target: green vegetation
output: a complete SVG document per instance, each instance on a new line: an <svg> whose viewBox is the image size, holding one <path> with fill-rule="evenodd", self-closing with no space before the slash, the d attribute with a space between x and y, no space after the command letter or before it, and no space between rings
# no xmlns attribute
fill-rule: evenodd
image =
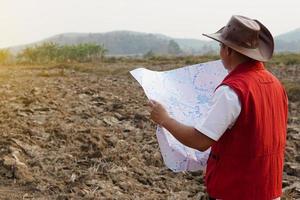
<svg viewBox="0 0 300 200"><path fill-rule="evenodd" d="M300 54L292 53L282 53L280 54L275 54L272 59L271 59L269 63L271 64L282 65L293 65L300 64Z"/></svg>
<svg viewBox="0 0 300 200"><path fill-rule="evenodd" d="M149 63L155 63L155 65L160 64L158 63L165 64L170 64L178 65L178 64L182 66L186 65L190 65L204 62L211 61L219 59L219 56L211 54L206 55L192 56L194 55L178 56L170 55L168 56L156 55L151 51L144 55L143 59L140 59L140 61Z"/></svg>
<svg viewBox="0 0 300 200"><path fill-rule="evenodd" d="M291 80L289 81L283 81L283 84L286 90L288 97L289 101L296 102L300 102L300 86L299 82L291 81Z"/></svg>
<svg viewBox="0 0 300 200"><path fill-rule="evenodd" d="M168 46L168 53L171 55L177 55L181 53L182 53L182 52L179 45L173 40L170 40Z"/></svg>
<svg viewBox="0 0 300 200"><path fill-rule="evenodd" d="M273 73L280 79L283 84L285 88L290 102L300 102L300 81L299 77L300 67L300 55L298 54L290 54L287 53L283 54L276 54L267 64L268 69Z"/></svg>
<svg viewBox="0 0 300 200"><path fill-rule="evenodd" d="M32 47L28 47L21 52L17 56L17 62L20 63L38 64L55 63L78 62L86 62L101 61L107 51L103 46L94 44L89 44L67 45L61 46L57 44L49 42L50 43L44 43L40 45Z"/></svg>
<svg viewBox="0 0 300 200"><path fill-rule="evenodd" d="M0 48L0 64L9 64L7 63L11 62L12 58L12 55L9 50L5 49L3 49L1 50Z"/></svg>

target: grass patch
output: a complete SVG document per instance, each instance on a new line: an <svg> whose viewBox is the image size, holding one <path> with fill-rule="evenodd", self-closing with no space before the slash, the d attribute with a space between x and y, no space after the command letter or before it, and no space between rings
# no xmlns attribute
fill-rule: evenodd
<svg viewBox="0 0 300 200"><path fill-rule="evenodd" d="M286 90L289 100L293 102L299 102L300 100L300 82L284 81L283 80L283 84Z"/></svg>
<svg viewBox="0 0 300 200"><path fill-rule="evenodd" d="M300 54L296 54L292 53L288 54L284 53L286 54L281 53L283 54L275 54L271 60L270 61L271 64L280 65L300 65Z"/></svg>

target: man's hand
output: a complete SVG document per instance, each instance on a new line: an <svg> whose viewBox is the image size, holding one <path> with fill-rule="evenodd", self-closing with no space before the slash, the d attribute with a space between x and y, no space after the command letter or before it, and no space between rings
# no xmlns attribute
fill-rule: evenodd
<svg viewBox="0 0 300 200"><path fill-rule="evenodd" d="M161 104L156 101L152 100L150 100L148 104L150 106L151 110L150 109L151 118L154 122L162 126L170 119L170 117L165 109Z"/></svg>
<svg viewBox="0 0 300 200"><path fill-rule="evenodd" d="M204 151L208 149L215 141L211 139L197 130L193 127L182 124L169 116L167 112L161 104L153 100L150 100L149 102L151 117L152 120L161 126L162 126L168 130L175 138L183 144L192 148L196 149L200 151Z"/></svg>

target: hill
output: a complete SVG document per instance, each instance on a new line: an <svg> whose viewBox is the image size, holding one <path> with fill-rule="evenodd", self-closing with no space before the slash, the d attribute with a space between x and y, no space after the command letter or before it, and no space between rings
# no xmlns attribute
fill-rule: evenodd
<svg viewBox="0 0 300 200"><path fill-rule="evenodd" d="M150 53L162 55L167 54L174 54L178 55L216 53L218 50L218 46L216 42L196 39L174 38L160 34L147 33L128 31L112 31L114 32L100 33L65 33L53 36L38 42L26 45L11 47L12 52L16 53L28 46L32 46L46 42L53 42L62 45L70 45L82 43L91 43L103 45L108 51L108 55L115 56L122 56L143 55ZM275 52L300 52L300 28L275 37Z"/></svg>
<svg viewBox="0 0 300 200"><path fill-rule="evenodd" d="M205 53L216 50L214 42L209 41L205 41L193 39L178 39L159 34L146 33L127 31L112 31L114 32L100 33L66 33L53 36L41 41L34 43L26 45L11 47L12 52L16 53L25 48L25 47L37 45L46 42L52 42L57 43L61 45L70 45L82 43L93 43L103 45L108 51L108 55L120 56L127 55L143 55L149 52L156 54L200 54Z"/></svg>
<svg viewBox="0 0 300 200"><path fill-rule="evenodd" d="M276 37L275 38L275 51L278 52L300 52L300 28L294 30L280 35Z"/></svg>

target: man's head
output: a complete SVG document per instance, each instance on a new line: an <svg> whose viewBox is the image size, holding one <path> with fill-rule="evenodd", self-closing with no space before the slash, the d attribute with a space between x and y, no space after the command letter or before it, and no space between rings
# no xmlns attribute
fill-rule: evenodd
<svg viewBox="0 0 300 200"><path fill-rule="evenodd" d="M219 50L220 57L225 68L229 71L233 70L238 64L243 63L250 60L254 60L253 59L246 56L238 52L222 43L219 43L220 47L220 52Z"/></svg>
<svg viewBox="0 0 300 200"><path fill-rule="evenodd" d="M255 60L261 61L265 61L269 60L272 56L274 49L274 41L272 36L268 29L262 24L259 21L242 16L233 15L225 27L221 28L220 30L213 34L202 34L221 43L220 55L223 61L223 62L227 62L222 58L222 53L225 57L228 53L230 54L234 49L233 53L240 57L245 56Z"/></svg>

